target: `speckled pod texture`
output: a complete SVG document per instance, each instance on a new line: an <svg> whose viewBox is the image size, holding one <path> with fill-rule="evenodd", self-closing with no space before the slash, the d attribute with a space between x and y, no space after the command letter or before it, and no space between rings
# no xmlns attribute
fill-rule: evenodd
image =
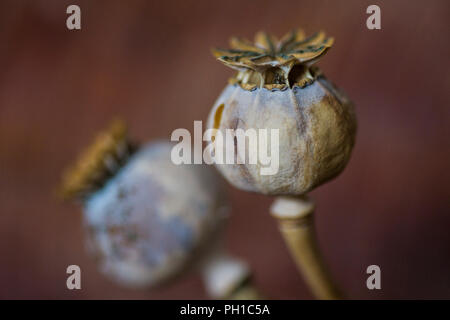
<svg viewBox="0 0 450 320"><path fill-rule="evenodd" d="M189 166L185 165L175 166L170 159L171 144L157 143L147 145L135 154L123 168L85 203L84 214L88 247L98 259L101 271L111 279L123 285L134 287L151 287L180 273L193 258L197 256L204 243L209 243L220 227L225 201L220 177L216 175L212 167L196 165Z"/></svg>
<svg viewBox="0 0 450 320"><path fill-rule="evenodd" d="M337 175L343 170L349 159L354 143L356 131L356 120L352 104L347 97L322 76L304 88L296 86L282 90L269 90L265 88L257 88L253 90L246 90L237 85L228 85L215 103L208 119L208 128L214 128L216 113L223 104L223 109L218 128L225 137L225 129L279 129L279 171L274 175L260 175L260 164L217 164L216 166L222 174L231 184L240 189L272 195L297 195L304 194ZM249 150L246 143L246 154L255 150ZM269 150L269 156L273 150Z"/></svg>

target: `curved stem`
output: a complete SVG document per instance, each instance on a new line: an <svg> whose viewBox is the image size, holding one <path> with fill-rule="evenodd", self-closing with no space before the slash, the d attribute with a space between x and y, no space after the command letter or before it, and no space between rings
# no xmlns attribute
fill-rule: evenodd
<svg viewBox="0 0 450 320"><path fill-rule="evenodd" d="M305 197L278 197L271 207L271 213L278 221L280 231L289 250L299 270L315 296L319 299L342 299L341 295L333 283L326 269L318 247L313 221L314 203Z"/></svg>

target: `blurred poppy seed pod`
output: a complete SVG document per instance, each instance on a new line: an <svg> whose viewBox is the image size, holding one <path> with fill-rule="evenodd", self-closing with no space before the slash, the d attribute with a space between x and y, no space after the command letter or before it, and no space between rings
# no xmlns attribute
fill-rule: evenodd
<svg viewBox="0 0 450 320"><path fill-rule="evenodd" d="M256 35L254 44L244 39L232 38L230 50L216 49L212 50L218 60L237 71L215 103L208 118L207 128L219 130L224 136L226 129L243 129L279 129L278 150L270 150L272 144L268 144L268 155L279 152L279 167L277 173L270 175L261 175L261 163L229 164L216 164L217 168L230 183L240 189L272 195L301 195L338 175L347 164L354 144L356 131L356 120L352 104L346 96L324 77L320 70L312 65L326 53L333 43L333 39L320 32L308 37L300 30L294 30L278 41L272 36L261 32ZM245 146L247 154L258 152L248 142Z"/></svg>
<svg viewBox="0 0 450 320"><path fill-rule="evenodd" d="M68 171L64 177L63 192L65 196L82 200L88 247L98 260L101 271L111 279L123 285L131 287L152 287L177 275L206 251L208 246L216 237L226 210L221 181L212 168L201 166L174 165L170 160L171 144L160 142L147 144L138 149L133 147L127 138L125 127L122 123L116 121L107 131L100 134L96 141L82 156L74 168Z"/></svg>

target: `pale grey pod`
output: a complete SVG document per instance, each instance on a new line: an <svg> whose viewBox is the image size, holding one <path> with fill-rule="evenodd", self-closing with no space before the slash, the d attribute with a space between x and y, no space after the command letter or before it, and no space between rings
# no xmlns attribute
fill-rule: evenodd
<svg viewBox="0 0 450 320"><path fill-rule="evenodd" d="M133 287L152 287L179 274L216 236L221 224L226 203L221 180L212 167L196 165L174 165L170 159L171 143L153 143L144 146L134 154L115 176L108 180L104 186L93 194L85 201L84 212L84 220L87 232L88 247L97 257L101 271L107 276L120 284Z"/></svg>
<svg viewBox="0 0 450 320"><path fill-rule="evenodd" d="M258 87L248 90L237 84L231 84L226 87L215 103L208 118L207 127L220 130L225 136L225 129L279 129L279 171L273 175L261 175L261 164L236 164L216 164L217 168L230 183L240 189L272 195L298 195L306 193L314 188L339 174L347 164L354 144L356 129L356 120L352 104L346 96L322 76L320 76L311 83L303 87L296 86L270 90L265 87ZM246 153L256 151L250 150L247 142ZM268 143L269 155L273 152Z"/></svg>

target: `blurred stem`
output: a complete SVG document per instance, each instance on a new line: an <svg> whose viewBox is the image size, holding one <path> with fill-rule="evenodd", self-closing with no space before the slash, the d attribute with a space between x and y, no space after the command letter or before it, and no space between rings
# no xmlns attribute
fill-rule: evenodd
<svg viewBox="0 0 450 320"><path fill-rule="evenodd" d="M207 292L210 297L214 299L247 300L261 299L261 296L253 285L251 279L251 273L249 267L243 262L220 251L218 251L211 255L202 265L202 272L204 284Z"/></svg>
<svg viewBox="0 0 450 320"><path fill-rule="evenodd" d="M312 201L305 197L278 197L271 207L271 214L277 219L280 231L289 250L292 257L296 264L299 271L302 275L317 299L342 299L341 295L333 283L329 274L327 271L318 247L313 220L314 205Z"/></svg>
<svg viewBox="0 0 450 320"><path fill-rule="evenodd" d="M235 300L258 300L263 299L263 297L254 285L250 276L248 279L243 282L233 291L226 297L224 297L224 299Z"/></svg>

